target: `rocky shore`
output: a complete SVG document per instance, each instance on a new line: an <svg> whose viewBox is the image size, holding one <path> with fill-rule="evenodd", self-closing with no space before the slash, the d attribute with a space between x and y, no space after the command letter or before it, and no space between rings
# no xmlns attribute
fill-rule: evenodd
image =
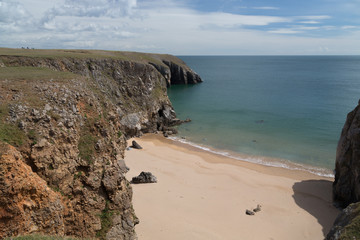
<svg viewBox="0 0 360 240"><path fill-rule="evenodd" d="M167 87L173 84L184 84L201 82L201 78L184 64L181 60L169 55L164 55L99 51L0 49L0 167L0 238L36 233L87 238L96 237L102 239L137 239L134 227L139 221L132 206L132 187L123 175L128 171L124 161L124 154L128 138L150 132L165 131L169 132L173 126L182 122L176 116L166 92Z"/></svg>

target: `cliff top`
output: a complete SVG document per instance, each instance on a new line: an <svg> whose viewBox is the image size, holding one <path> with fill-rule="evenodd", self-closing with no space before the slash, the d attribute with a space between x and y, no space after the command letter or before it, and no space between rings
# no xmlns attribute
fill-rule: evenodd
<svg viewBox="0 0 360 240"><path fill-rule="evenodd" d="M187 65L180 59L174 56L166 54L145 53L135 52L117 51L95 50L85 50L63 49L24 49L4 48L0 48L0 56L28 57L39 58L48 58L52 59L61 58L93 59L100 59L107 58L119 60L129 61L145 63L153 63L164 66L163 60L175 63L182 67Z"/></svg>

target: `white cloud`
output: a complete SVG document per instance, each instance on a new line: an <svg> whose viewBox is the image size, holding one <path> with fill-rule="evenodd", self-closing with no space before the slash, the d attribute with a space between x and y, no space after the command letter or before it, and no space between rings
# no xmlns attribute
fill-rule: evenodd
<svg viewBox="0 0 360 240"><path fill-rule="evenodd" d="M66 16L89 17L96 17L94 18L102 17L106 17L115 18L131 14L133 9L137 4L137 0L65 0L64 4L59 4L54 7L46 12L42 22L47 22L52 20L57 16Z"/></svg>
<svg viewBox="0 0 360 240"><path fill-rule="evenodd" d="M313 16L299 16L295 18L309 20L311 21L314 20L324 20L329 19L332 17L328 15L315 15Z"/></svg>
<svg viewBox="0 0 360 240"><path fill-rule="evenodd" d="M262 7L252 7L252 9L265 10L278 10L281 8L268 6L264 6Z"/></svg>
<svg viewBox="0 0 360 240"><path fill-rule="evenodd" d="M342 53L360 54L356 39L360 39L360 34L357 29L344 25L342 29L348 29L342 38L330 37L326 38L303 36L308 32L324 30L335 30L335 26L321 25L331 16L325 15L282 17L277 16L232 14L223 12L198 12L178 1L166 0L138 1L134 0L55 0L50 2L45 0L23 0L19 2L7 0L0 0L0 46L11 47L17 47L26 46L38 48L87 48L155 52L177 54L310 54L324 53L333 54ZM38 8L31 6L31 2L38 3L45 2ZM324 51L327 46L328 52L320 51L320 45Z"/></svg>
<svg viewBox="0 0 360 240"><path fill-rule="evenodd" d="M21 23L25 21L28 22L31 15L23 8L21 4L15 1L7 0L0 0L0 23L5 23L10 24L17 23Z"/></svg>
<svg viewBox="0 0 360 240"><path fill-rule="evenodd" d="M270 33L281 34L296 34L304 32L302 31L297 30L290 28L283 28L279 29L267 31Z"/></svg>
<svg viewBox="0 0 360 240"><path fill-rule="evenodd" d="M321 24L319 23L321 22L312 20L310 21L301 21L298 23L307 24Z"/></svg>
<svg viewBox="0 0 360 240"><path fill-rule="evenodd" d="M350 29L354 29L359 28L357 26L347 25L345 26L340 27L345 30Z"/></svg>
<svg viewBox="0 0 360 240"><path fill-rule="evenodd" d="M310 26L312 27L308 26L298 26L294 27L295 29L302 30L316 30L320 29L320 27Z"/></svg>

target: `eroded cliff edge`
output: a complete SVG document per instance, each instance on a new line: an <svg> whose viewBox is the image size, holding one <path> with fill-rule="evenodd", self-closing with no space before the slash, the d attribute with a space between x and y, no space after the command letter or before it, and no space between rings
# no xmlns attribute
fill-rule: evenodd
<svg viewBox="0 0 360 240"><path fill-rule="evenodd" d="M0 155L1 159L0 184L0 238L37 232L51 234L114 239L137 239L133 228L138 222L131 203L132 193L131 186L124 176L127 168L123 159L126 146L126 138L148 132L164 131L181 122L177 119L165 89L172 84L184 84L201 82L201 78L183 63L180 59L167 55L98 51L0 49Z"/></svg>

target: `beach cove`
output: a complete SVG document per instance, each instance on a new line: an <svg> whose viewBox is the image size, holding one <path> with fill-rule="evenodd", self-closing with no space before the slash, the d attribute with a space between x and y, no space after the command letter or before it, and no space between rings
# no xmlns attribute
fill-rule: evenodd
<svg viewBox="0 0 360 240"><path fill-rule="evenodd" d="M140 221L136 228L138 239L236 239L322 239L326 236L339 212L332 204L331 188L333 179L314 175L308 172L265 166L236 160L215 154L168 139L156 134L149 134L135 140L144 148L140 150L132 149L126 152L125 161L130 170L126 175L128 180L137 175L142 171L151 172L157 177L158 182L153 184L133 185L133 203L136 214ZM255 209L259 203L263 207L253 216L246 215L244 211ZM131 146L131 138L127 144Z"/></svg>

